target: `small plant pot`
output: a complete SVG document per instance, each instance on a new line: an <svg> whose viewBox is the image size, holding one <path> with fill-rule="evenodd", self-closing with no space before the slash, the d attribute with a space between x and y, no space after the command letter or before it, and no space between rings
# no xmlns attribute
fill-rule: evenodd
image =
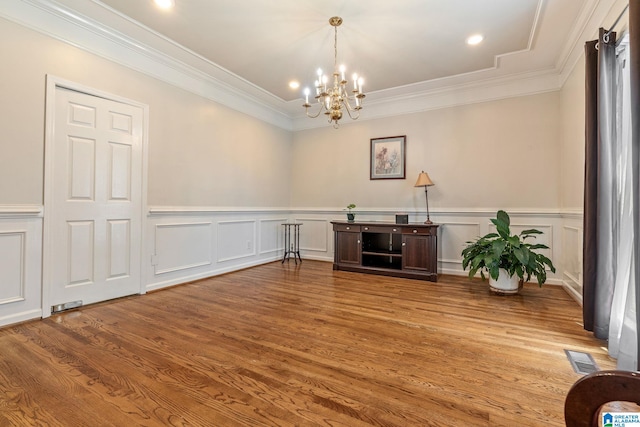
<svg viewBox="0 0 640 427"><path fill-rule="evenodd" d="M347 213L347 219L349 222L353 222L355 219L355 214L353 213Z"/></svg>
<svg viewBox="0 0 640 427"><path fill-rule="evenodd" d="M523 287L523 280L518 277L517 275L509 276L507 271L503 269L500 269L497 281L490 277L489 280L490 291L498 295L513 295L518 294Z"/></svg>

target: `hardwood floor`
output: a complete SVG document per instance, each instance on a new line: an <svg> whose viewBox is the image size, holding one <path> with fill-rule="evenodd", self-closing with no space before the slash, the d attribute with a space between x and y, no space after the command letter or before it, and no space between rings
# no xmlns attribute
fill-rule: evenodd
<svg viewBox="0 0 640 427"><path fill-rule="evenodd" d="M442 275L438 283L336 271L327 263L306 260L301 264L277 262L141 296L128 297L0 330L0 425L81 426L189 425L194 426L365 426L563 426L563 404L566 393L579 376L573 372L563 349L590 352L602 370L615 368L598 341L581 328L581 309L560 287L526 284L521 296L503 297L489 295L486 283Z"/></svg>

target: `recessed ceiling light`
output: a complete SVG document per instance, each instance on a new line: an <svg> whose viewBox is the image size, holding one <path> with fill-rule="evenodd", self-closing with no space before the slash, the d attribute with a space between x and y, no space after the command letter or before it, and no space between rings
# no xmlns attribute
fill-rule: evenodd
<svg viewBox="0 0 640 427"><path fill-rule="evenodd" d="M154 2L159 8L164 9L170 9L174 7L175 5L175 0L154 0Z"/></svg>
<svg viewBox="0 0 640 427"><path fill-rule="evenodd" d="M479 34L476 34L469 37L468 37L466 41L468 45L476 45L482 42L484 38L483 35Z"/></svg>
<svg viewBox="0 0 640 427"><path fill-rule="evenodd" d="M289 82L289 87L292 89L298 89L300 86L299 82L294 80Z"/></svg>

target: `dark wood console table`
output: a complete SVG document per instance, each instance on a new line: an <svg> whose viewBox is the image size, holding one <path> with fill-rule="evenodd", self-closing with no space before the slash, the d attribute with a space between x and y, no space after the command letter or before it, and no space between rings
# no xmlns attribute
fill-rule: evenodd
<svg viewBox="0 0 640 427"><path fill-rule="evenodd" d="M333 269L386 275L433 281L437 281L437 231L438 225L417 223L407 224L397 224L389 222L360 222L332 221L334 233L334 260Z"/></svg>

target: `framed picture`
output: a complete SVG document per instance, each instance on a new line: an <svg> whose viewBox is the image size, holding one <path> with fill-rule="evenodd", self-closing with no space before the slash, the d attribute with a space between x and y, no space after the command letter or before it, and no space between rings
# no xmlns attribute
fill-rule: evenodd
<svg viewBox="0 0 640 427"><path fill-rule="evenodd" d="M395 137L374 138L370 140L370 179L405 179L405 171L406 157L405 152L406 136L393 136Z"/></svg>

